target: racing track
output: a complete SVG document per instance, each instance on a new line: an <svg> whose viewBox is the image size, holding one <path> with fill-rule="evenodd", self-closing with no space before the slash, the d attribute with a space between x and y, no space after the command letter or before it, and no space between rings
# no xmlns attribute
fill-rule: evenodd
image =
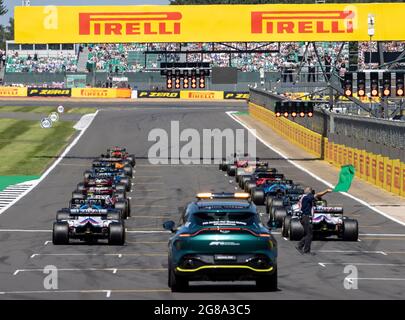
<svg viewBox="0 0 405 320"><path fill-rule="evenodd" d="M234 108L211 104L205 110L201 104L192 108L167 106L158 104L142 109L124 105L118 110L103 108L84 135L48 177L24 198L0 216L0 299L38 298L43 299L278 299L372 299L382 298L396 299L405 297L405 228L375 213L351 199L339 194L327 195L330 204L343 204L347 214L359 219L361 242L349 243L338 241L313 242L314 256L301 256L294 248L295 244L276 234L279 246L279 291L270 293L257 292L251 283L233 283L226 284L210 283L192 284L191 292L171 294L167 286L167 241L169 234L161 231L162 222L170 219L178 221L179 209L192 199L197 191L235 191L235 183L218 170L216 165L195 165L151 166L147 159L147 152L152 143L147 141L148 132L155 127L169 130L170 120L179 120L181 128L195 128L200 131L204 128L243 128L224 112L231 110L246 110L246 105L234 103ZM132 217L125 223L128 229L126 246L87 245L53 246L51 242L51 227L55 217L56 210L67 204L72 190L82 177L82 173L90 164L91 158L97 156L111 145L124 145L138 157L133 190L129 195L132 199ZM258 157L270 159L271 163L296 181L314 186L317 191L325 187L307 174L299 170L260 143L257 144ZM52 264L59 268L59 290L48 291L43 288L43 267ZM359 275L358 290L345 290L343 285L345 264L357 264Z"/></svg>

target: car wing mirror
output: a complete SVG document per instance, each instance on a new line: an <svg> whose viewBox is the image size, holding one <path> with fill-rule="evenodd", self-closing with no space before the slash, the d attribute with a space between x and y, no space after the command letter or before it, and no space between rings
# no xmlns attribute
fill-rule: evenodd
<svg viewBox="0 0 405 320"><path fill-rule="evenodd" d="M163 228L166 230L173 232L175 232L175 222L173 221L167 221L163 223Z"/></svg>

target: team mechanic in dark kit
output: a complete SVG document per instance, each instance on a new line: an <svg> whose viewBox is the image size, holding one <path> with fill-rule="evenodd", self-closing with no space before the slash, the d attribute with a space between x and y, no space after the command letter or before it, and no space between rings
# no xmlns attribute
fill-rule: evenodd
<svg viewBox="0 0 405 320"><path fill-rule="evenodd" d="M310 187L306 187L304 190L304 194L301 198L299 202L301 209L301 223L304 229L304 235L296 247L297 250L302 254L310 254L311 246L313 235L313 231L311 221L312 209L316 201L321 200L322 196L332 191L332 189L327 189L321 192L317 193Z"/></svg>

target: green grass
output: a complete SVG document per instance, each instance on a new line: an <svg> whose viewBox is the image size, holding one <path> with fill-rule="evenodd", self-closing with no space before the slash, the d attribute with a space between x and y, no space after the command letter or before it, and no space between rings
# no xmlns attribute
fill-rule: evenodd
<svg viewBox="0 0 405 320"><path fill-rule="evenodd" d="M35 113L48 114L52 112L56 112L58 107L46 106L0 106L0 113L3 112L31 112ZM82 114L92 113L96 112L97 108L93 108L85 107L81 108L75 107L65 107L65 113L69 113Z"/></svg>
<svg viewBox="0 0 405 320"><path fill-rule="evenodd" d="M71 122L64 122L60 121L55 123L52 128L44 129L40 127L39 121L34 121L11 119L4 118L0 120L0 176L15 175L40 175L63 149L75 131Z"/></svg>

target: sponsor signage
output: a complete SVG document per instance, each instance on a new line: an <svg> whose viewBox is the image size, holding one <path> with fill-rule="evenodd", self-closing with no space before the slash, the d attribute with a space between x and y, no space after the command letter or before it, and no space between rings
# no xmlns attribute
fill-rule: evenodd
<svg viewBox="0 0 405 320"><path fill-rule="evenodd" d="M249 98L249 92L233 92L225 91L224 94L224 99L229 99L244 100L248 100Z"/></svg>
<svg viewBox="0 0 405 320"><path fill-rule="evenodd" d="M224 92L222 91L205 91L207 90L201 91L192 91L184 90L180 92L180 97L181 99L202 100L222 100L224 97Z"/></svg>
<svg viewBox="0 0 405 320"><path fill-rule="evenodd" d="M27 95L30 97L70 97L71 95L71 89L69 88L38 88L28 87L27 91Z"/></svg>
<svg viewBox="0 0 405 320"><path fill-rule="evenodd" d="M26 97L27 95L27 88L25 87L0 87L0 97Z"/></svg>
<svg viewBox="0 0 405 320"><path fill-rule="evenodd" d="M139 98L167 98L171 99L180 98L180 91L138 91L137 96Z"/></svg>
<svg viewBox="0 0 405 320"><path fill-rule="evenodd" d="M160 42L219 42L330 41L368 41L368 15L375 15L373 41L405 40L405 20L403 16L405 9L405 3L343 3L341 4L285 4L249 5L212 5L162 6L150 5L128 6L20 6L15 8L15 39L17 43L89 43ZM395 20L395 26L391 25Z"/></svg>
<svg viewBox="0 0 405 320"><path fill-rule="evenodd" d="M85 98L130 98L131 96L131 91L130 89L120 88L73 88L72 91L72 97Z"/></svg>

